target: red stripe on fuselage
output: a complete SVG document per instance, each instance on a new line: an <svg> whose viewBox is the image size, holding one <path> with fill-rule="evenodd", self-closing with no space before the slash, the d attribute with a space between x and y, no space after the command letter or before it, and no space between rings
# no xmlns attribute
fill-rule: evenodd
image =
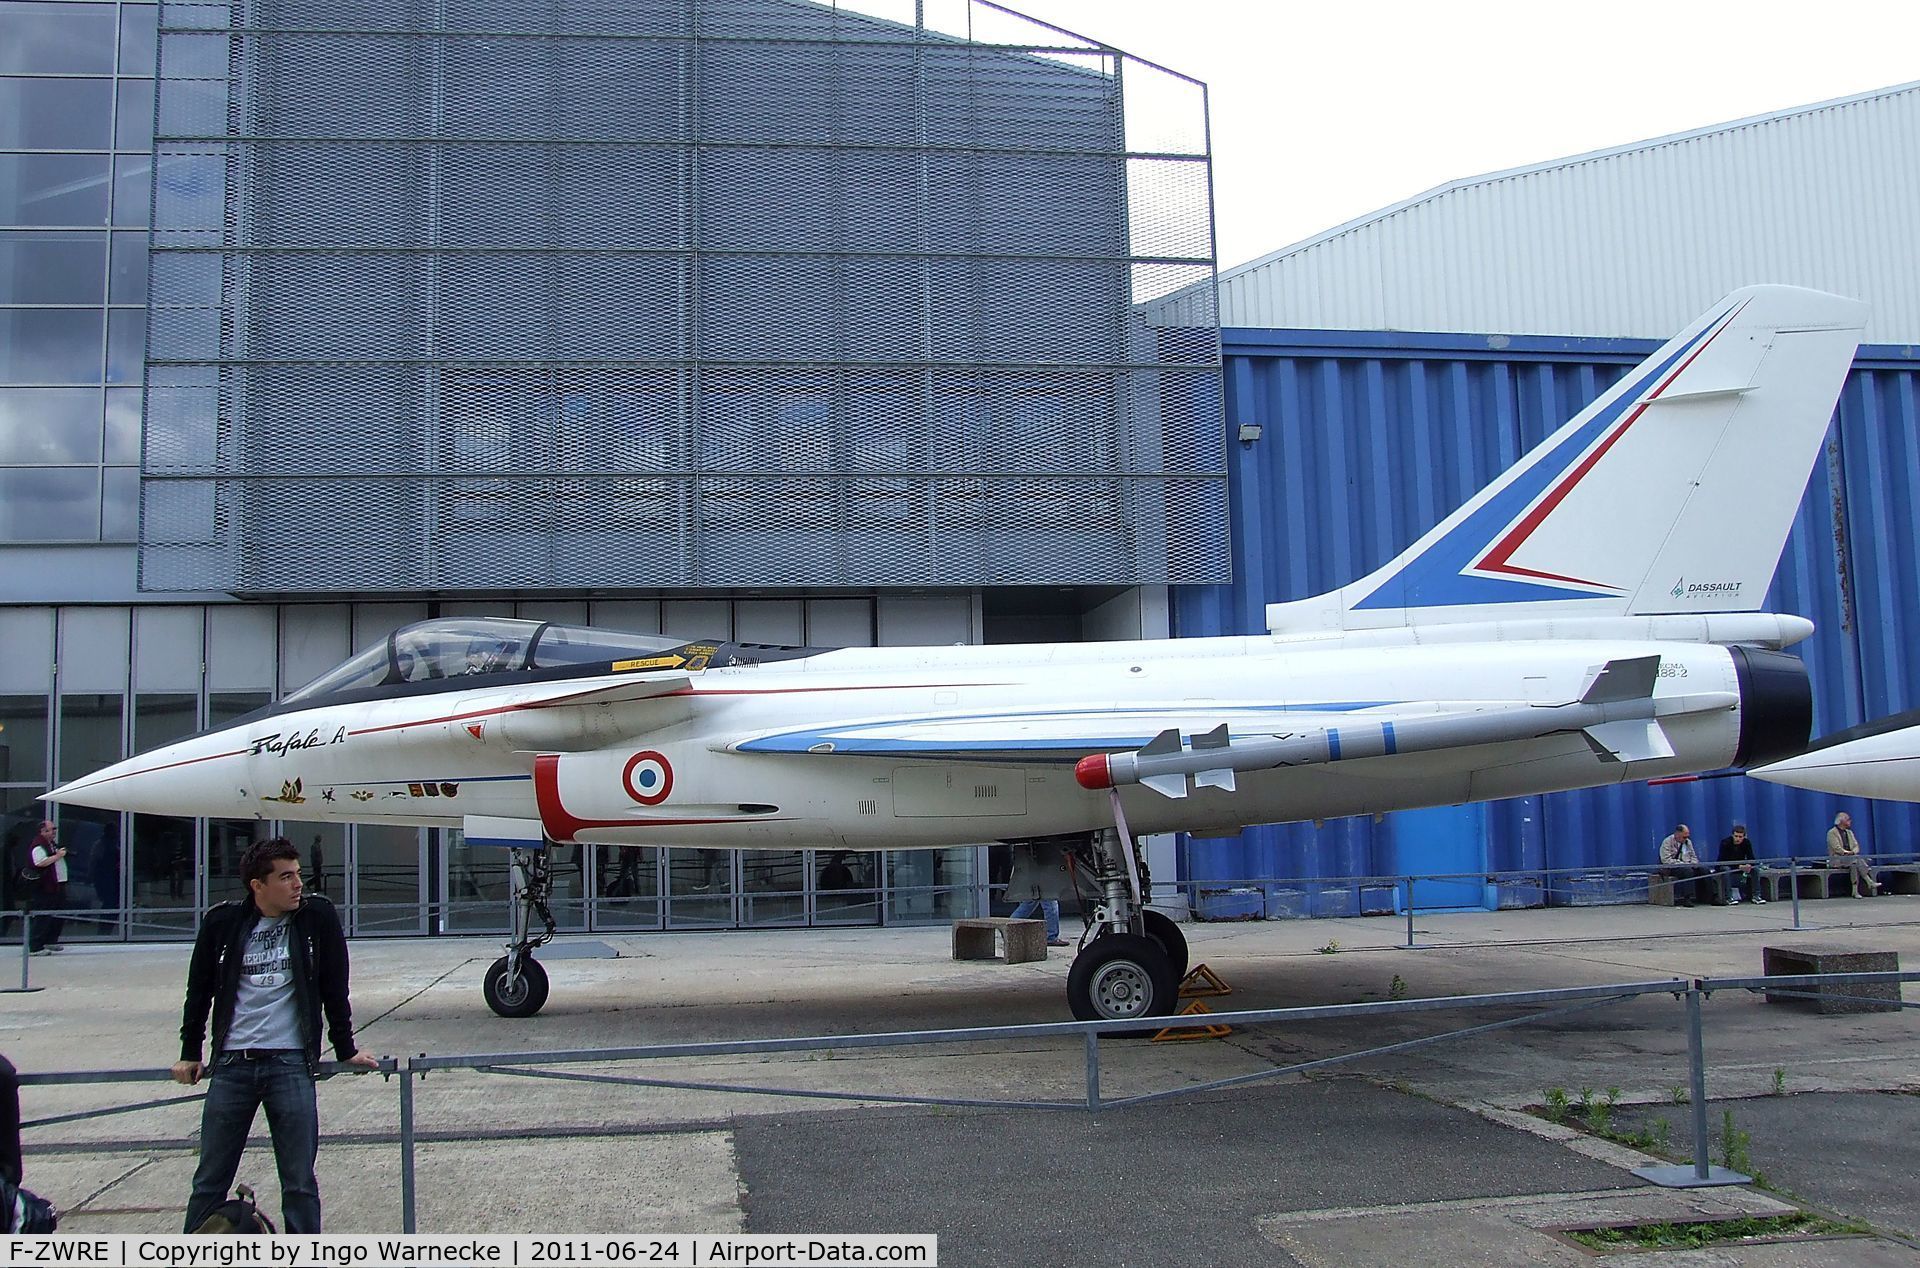
<svg viewBox="0 0 1920 1268"><path fill-rule="evenodd" d="M86 786L90 787L137 775L149 774L226 757L246 755L251 750L235 750L227 752L206 755L143 769L123 772Z"/></svg>

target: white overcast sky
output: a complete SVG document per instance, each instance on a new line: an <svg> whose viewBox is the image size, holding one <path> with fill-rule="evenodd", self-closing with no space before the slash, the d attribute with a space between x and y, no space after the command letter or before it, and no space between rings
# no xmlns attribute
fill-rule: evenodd
<svg viewBox="0 0 1920 1268"><path fill-rule="evenodd" d="M1920 79L1920 0L1661 0L1610 0L1606 3L1500 0L1471 4L1382 0L1354 3L1236 0L1006 0L1009 7L1201 79L1210 84L1219 262L1224 269L1451 180L1539 162Z"/></svg>

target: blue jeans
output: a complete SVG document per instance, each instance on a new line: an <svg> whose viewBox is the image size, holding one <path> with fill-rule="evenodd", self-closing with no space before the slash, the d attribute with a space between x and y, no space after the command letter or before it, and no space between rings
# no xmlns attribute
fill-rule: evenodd
<svg viewBox="0 0 1920 1268"><path fill-rule="evenodd" d="M1045 916L1047 938L1050 943L1060 941L1060 905L1057 899L1029 899L1019 904L1011 914L1011 918L1018 919L1032 918L1037 912Z"/></svg>
<svg viewBox="0 0 1920 1268"><path fill-rule="evenodd" d="M318 1145L316 1089L303 1052L287 1050L250 1060L226 1054L215 1057L211 1070L212 1079L203 1108L200 1157L187 1210L184 1231L193 1232L230 1193L257 1109L265 1104L282 1194L282 1233L321 1233L321 1207L315 1169Z"/></svg>

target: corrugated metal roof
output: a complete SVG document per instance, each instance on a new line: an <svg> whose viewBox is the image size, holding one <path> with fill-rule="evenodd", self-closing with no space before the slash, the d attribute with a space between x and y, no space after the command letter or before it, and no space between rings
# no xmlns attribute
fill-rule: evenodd
<svg viewBox="0 0 1920 1268"><path fill-rule="evenodd" d="M1760 281L1801 285L1861 298L1874 307L1864 338L1873 343L1920 343L1920 291L1914 267L1920 219L1920 82L1574 157L1453 182L1219 275L1219 323L1231 327L1487 332L1661 338L1729 290ZM1180 296L1172 296L1153 313L1161 324L1188 324ZM1210 318L1197 287L1186 293L1197 318Z"/></svg>

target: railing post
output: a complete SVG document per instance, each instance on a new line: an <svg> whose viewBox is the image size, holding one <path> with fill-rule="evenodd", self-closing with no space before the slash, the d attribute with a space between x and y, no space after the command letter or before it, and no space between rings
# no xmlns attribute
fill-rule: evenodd
<svg viewBox="0 0 1920 1268"><path fill-rule="evenodd" d="M403 1232L411 1234L417 1232L416 1205L413 1073L410 1058L400 1058L397 1071L400 1081L401 1195Z"/></svg>
<svg viewBox="0 0 1920 1268"><path fill-rule="evenodd" d="M1686 1188L1744 1184L1752 1178L1728 1168L1715 1168L1710 1163L1703 1031L1701 1001L1704 995L1696 978L1689 985L1683 996L1686 1007L1692 1144L1692 1166L1665 1165L1634 1168L1633 1173L1642 1178L1666 1187Z"/></svg>
<svg viewBox="0 0 1920 1268"><path fill-rule="evenodd" d="M1792 889L1793 929L1797 930L1802 929L1800 889L1798 878L1799 873L1797 855L1790 858L1790 884Z"/></svg>
<svg viewBox="0 0 1920 1268"><path fill-rule="evenodd" d="M1099 1033L1095 1031L1087 1031L1085 1035L1086 1087L1087 1108L1091 1112L1100 1109Z"/></svg>
<svg viewBox="0 0 1920 1268"><path fill-rule="evenodd" d="M1414 897L1413 880L1411 876L1403 877L1405 892L1406 934L1405 948L1412 949L1415 945L1414 912Z"/></svg>
<svg viewBox="0 0 1920 1268"><path fill-rule="evenodd" d="M21 948L20 991L25 993L31 989L29 983L31 944L31 908L23 908L21 912Z"/></svg>
<svg viewBox="0 0 1920 1268"><path fill-rule="evenodd" d="M1695 984L1688 989L1685 999L1687 1018L1694 1178L1700 1182L1707 1182L1710 1172L1704 1053L1700 991Z"/></svg>

